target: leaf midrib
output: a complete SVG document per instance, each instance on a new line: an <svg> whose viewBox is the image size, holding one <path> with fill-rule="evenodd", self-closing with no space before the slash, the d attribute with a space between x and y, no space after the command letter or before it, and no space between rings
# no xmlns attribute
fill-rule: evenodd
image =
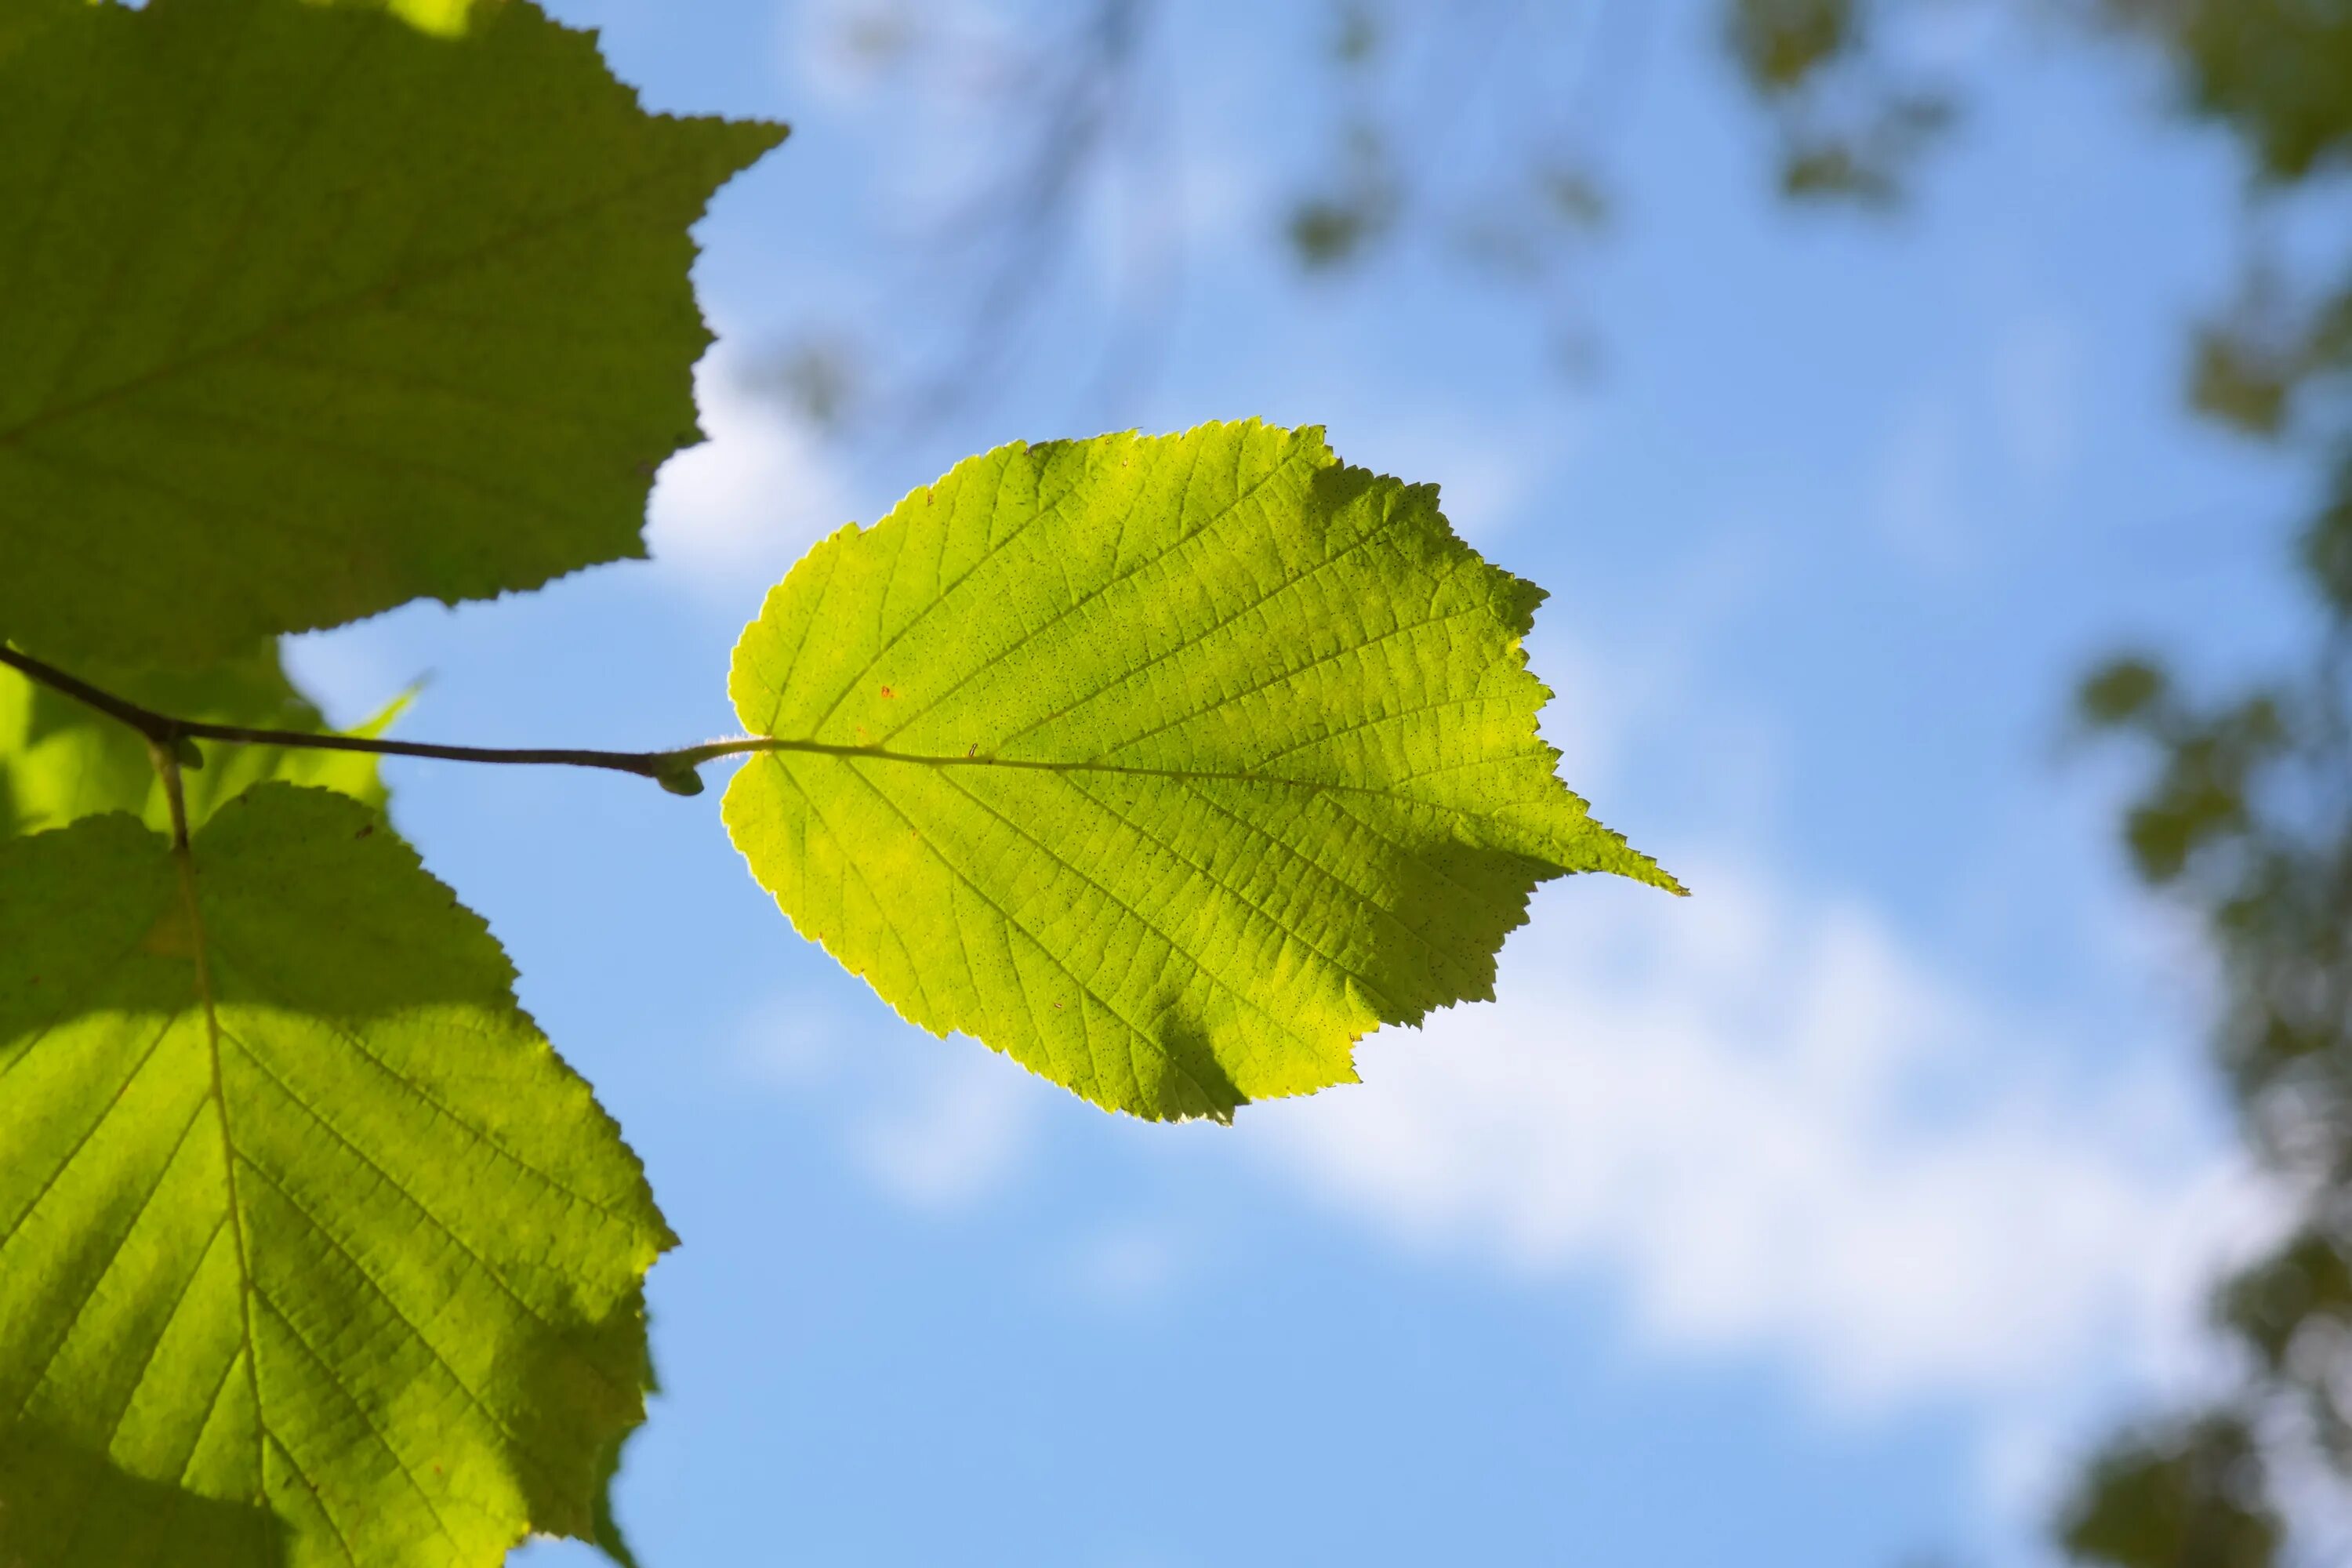
<svg viewBox="0 0 2352 1568"><path fill-rule="evenodd" d="M224 1086L222 1042L192 851L182 823L173 850L184 916L188 922L195 984L204 1019L211 1100L220 1137L229 1224L232 1229L237 1263L242 1358L246 1363L248 1392L254 1406L256 1464L253 1501L267 1508L267 1437L268 1424L258 1380L254 1326L255 1285L249 1235L236 1172L239 1159Z"/></svg>
<svg viewBox="0 0 2352 1568"><path fill-rule="evenodd" d="M1329 792L1365 795L1456 816L1481 819L1490 815L1466 806L1403 794L1400 786L1450 771L1504 764L1534 754L1535 749L1476 756L1406 774L1381 784L1361 784L1240 769L1187 769L1108 763L1097 760L1064 761L1055 759L1008 758L984 754L957 756L896 752L877 745L856 746L811 740L766 737L750 750L755 752L791 752L944 768L962 767L1011 769L1060 773L1097 773L1190 783L1223 782L1279 785L1317 793Z"/></svg>

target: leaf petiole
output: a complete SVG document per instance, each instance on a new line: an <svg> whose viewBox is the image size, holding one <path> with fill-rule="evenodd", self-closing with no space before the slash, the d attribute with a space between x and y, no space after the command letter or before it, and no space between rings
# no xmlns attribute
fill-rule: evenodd
<svg viewBox="0 0 2352 1568"><path fill-rule="evenodd" d="M125 699L14 647L0 644L0 663L136 731L181 767L201 767L193 741L338 751L506 765L570 765L626 773L652 780L672 794L696 795L704 788L697 770L702 763L724 756L778 749L777 741L745 735L660 752L628 752L571 748L504 748L451 745L333 733L307 732L215 723L167 715Z"/></svg>

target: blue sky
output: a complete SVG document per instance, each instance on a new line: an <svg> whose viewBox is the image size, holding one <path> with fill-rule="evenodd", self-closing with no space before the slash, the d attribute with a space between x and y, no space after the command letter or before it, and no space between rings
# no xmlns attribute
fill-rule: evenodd
<svg viewBox="0 0 2352 1568"><path fill-rule="evenodd" d="M1548 888L1503 955L1502 1000L1367 1042L1360 1087L1244 1113L1234 1130L1117 1122L966 1042L921 1036L790 931L728 846L715 807L614 777L394 763L398 821L515 954L527 1004L625 1125L685 1244L652 1277L663 1397L631 1453L619 1506L647 1563L1597 1563L1827 1568L2027 1563L2070 1454L2108 1417L2214 1374L2196 1331L2202 1280L2259 1234L2263 1209L2198 1064L2202 975L2189 931L2127 887L2107 828L2126 773L2061 746L2070 676L2119 637L2163 637L2211 680L2255 667L2299 625L2273 542L2299 481L2180 416L2183 323L2227 286L2236 174L2224 143L2168 119L2154 72L1948 8L1906 47L1987 88L1902 216L1792 216L1769 195L1765 140L1696 3L1660 5L1614 99L1606 153L1627 205L1571 286L1606 347L1606 376L1580 388L1558 374L1526 297L1486 287L1411 239L1358 276L1302 280L1274 243L1283 200L1323 148L1314 4L1166 7L1157 45L1178 92L1154 220L1185 258L1159 376L1113 405L1087 395L1117 230L1090 218L1019 370L935 429L844 455L741 386L748 351L809 324L867 325L906 283L905 221L971 144L953 106L855 70L824 44L841 5L570 0L656 108L781 115L796 135L716 204L698 278L721 341L700 382L709 443L665 470L653 508L654 563L606 567L499 605L415 608L300 644L298 668L345 718L429 671L407 731L435 740L635 746L727 733L726 650L806 542L994 442L1245 416L1323 425L1351 462L1444 485L1450 515L1490 557L1554 590L1530 646L1568 780L1694 887L1687 902L1587 879ZM1476 131L1426 149L1434 168L1477 166ZM571 1568L585 1550L542 1543L518 1561Z"/></svg>

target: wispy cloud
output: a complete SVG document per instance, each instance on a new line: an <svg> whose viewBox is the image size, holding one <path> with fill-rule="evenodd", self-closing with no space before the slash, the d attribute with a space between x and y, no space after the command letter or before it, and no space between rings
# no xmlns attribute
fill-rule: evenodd
<svg viewBox="0 0 2352 1568"><path fill-rule="evenodd" d="M660 471L651 497L646 538L657 573L685 591L740 602L746 584L778 582L815 539L851 519L848 488L837 466L815 436L776 400L764 397L748 384L740 354L724 340L700 363L696 374L697 403L707 441L671 458Z"/></svg>
<svg viewBox="0 0 2352 1568"><path fill-rule="evenodd" d="M2207 1370L2198 1323L2212 1272L2263 1234L2271 1207L2254 1180L2227 1153L2178 1056L2147 1052L2090 1093L2035 1067L2060 1055L2054 1026L2015 1016L1923 959L1865 906L1802 893L1753 869L1676 860L1698 895L1684 903L1588 882L1558 887L1506 950L1498 1004L1441 1013L1422 1031L1384 1031L1360 1048L1363 1086L1261 1110L1243 1130L1275 1170L1402 1246L1510 1276L1598 1278L1618 1289L1632 1333L1661 1354L1756 1358L1790 1367L1824 1410L1861 1416L1941 1405L1986 1416L1985 1481L2007 1508L2041 1507L2065 1447L2119 1390Z"/></svg>
<svg viewBox="0 0 2352 1568"><path fill-rule="evenodd" d="M912 1206L944 1210L966 1206L1004 1187L1031 1154L1038 1107L1035 1082L971 1041L955 1037L945 1042L925 1041L944 1058L934 1070L924 1071L908 1092L875 1105L854 1121L847 1146L856 1163L885 1190Z"/></svg>
<svg viewBox="0 0 2352 1568"><path fill-rule="evenodd" d="M757 1008L738 1026L734 1069L742 1079L767 1090L823 1100L826 1117L837 1126L844 1160L887 1195L917 1210L953 1211L985 1202L1015 1183L1034 1154L1045 1107L1037 1082L981 1046L959 1035L942 1042L895 1018L870 995L855 1007L813 1005L803 994Z"/></svg>

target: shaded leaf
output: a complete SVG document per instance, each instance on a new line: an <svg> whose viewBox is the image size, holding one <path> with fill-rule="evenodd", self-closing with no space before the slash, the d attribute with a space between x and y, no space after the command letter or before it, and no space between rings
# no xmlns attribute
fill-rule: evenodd
<svg viewBox="0 0 2352 1568"><path fill-rule="evenodd" d="M1370 1029L1492 992L1495 954L1538 881L1574 870L1609 870L1672 888L1672 879L1595 821L1557 778L1535 719L1546 693L1519 651L1541 591L1482 562L1444 523L1433 491L1339 465L1317 432L1248 425L997 449L913 494L872 529L845 528L814 548L774 592L737 647L730 690L747 728L792 744L748 762L728 789L724 817L751 868L793 921L924 1028L964 1031L1102 1105L1152 1117L1226 1114L1240 1102L1350 1080L1353 1042Z"/></svg>
<svg viewBox="0 0 2352 1568"><path fill-rule="evenodd" d="M2274 438L2286 427L2291 399L2303 369L2296 355L2266 343L2249 332L2210 324L2197 331L2189 375L2189 402L2197 412L2249 437Z"/></svg>
<svg viewBox="0 0 2352 1568"><path fill-rule="evenodd" d="M79 1454L89 1475L0 1469L0 1562L115 1568L99 1504L115 1477L268 1516L268 1531L175 1552L173 1563L252 1568L274 1532L290 1566L495 1564L526 1530L591 1537L611 1443L641 1419L646 1366L641 1278L670 1237L617 1131L513 1002L510 970L491 936L365 807L328 792L261 784L216 813L183 861L162 838L120 815L0 845L0 1441Z"/></svg>
<svg viewBox="0 0 2352 1568"><path fill-rule="evenodd" d="M2340 623L2352 623L2352 451L2339 458L2330 479L2326 502L2306 524L2301 545L2304 569L2329 612Z"/></svg>
<svg viewBox="0 0 2352 1568"><path fill-rule="evenodd" d="M2299 180L2343 157L2352 140L2352 8L2334 0L2104 0L2107 13L2159 38L2198 111L2223 120L2249 143L2268 175L2283 181Z"/></svg>
<svg viewBox="0 0 2352 1568"><path fill-rule="evenodd" d="M2076 693L2077 712L2086 729L2110 729L2147 719L2170 694L2170 677L2162 666L2142 656L2129 655L2114 657L2082 679Z"/></svg>
<svg viewBox="0 0 2352 1568"><path fill-rule="evenodd" d="M0 1426L0 1568L34 1568L34 1564L73 1560L53 1556L62 1541L79 1561L138 1567L163 1563L235 1563L240 1568L277 1568L285 1562L282 1531L269 1512L253 1504L207 1499L160 1482L135 1479L76 1446L56 1440L34 1426Z"/></svg>
<svg viewBox="0 0 2352 1568"><path fill-rule="evenodd" d="M0 668L0 836L40 832L103 812L128 811L160 831L169 827L169 811L143 738L125 726L5 668ZM249 727L325 733L331 727L289 680L274 642L196 670L85 668L82 672L104 689L173 717ZM256 782L271 779L339 791L380 810L385 798L375 758L360 753L205 742L205 767L184 774L186 809L194 825ZM406 704L403 697L352 733L380 735Z"/></svg>
<svg viewBox="0 0 2352 1568"><path fill-rule="evenodd" d="M1727 18L1728 37L1735 57L1748 79L1762 92L1783 95L1802 86L1824 68L1856 50L1861 32L1861 18L1853 0L1732 0Z"/></svg>
<svg viewBox="0 0 2352 1568"><path fill-rule="evenodd" d="M24 645L61 657L180 664L231 656L274 633L329 626L425 595L452 602L522 589L590 563L641 554L642 504L657 464L697 437L688 371L709 339L688 285L691 224L714 187L782 138L777 126L648 116L605 68L590 37L558 27L521 0L415 0L394 8L295 0L159 0L141 11L112 5L43 5L0 44L0 626Z"/></svg>
<svg viewBox="0 0 2352 1568"><path fill-rule="evenodd" d="M2097 1458L2059 1521L2060 1545L2074 1561L2116 1568L2270 1568L2277 1560L2281 1526L2266 1498L2263 1464L2251 1435L2242 1421L2226 1415L2125 1438Z"/></svg>
<svg viewBox="0 0 2352 1568"><path fill-rule="evenodd" d="M2246 1341L2273 1374L2286 1371L2290 1352L2299 1336L2315 1326L2337 1331L2352 1321L2352 1263L2337 1237L2308 1227L2230 1279L2216 1302L2221 1321Z"/></svg>

